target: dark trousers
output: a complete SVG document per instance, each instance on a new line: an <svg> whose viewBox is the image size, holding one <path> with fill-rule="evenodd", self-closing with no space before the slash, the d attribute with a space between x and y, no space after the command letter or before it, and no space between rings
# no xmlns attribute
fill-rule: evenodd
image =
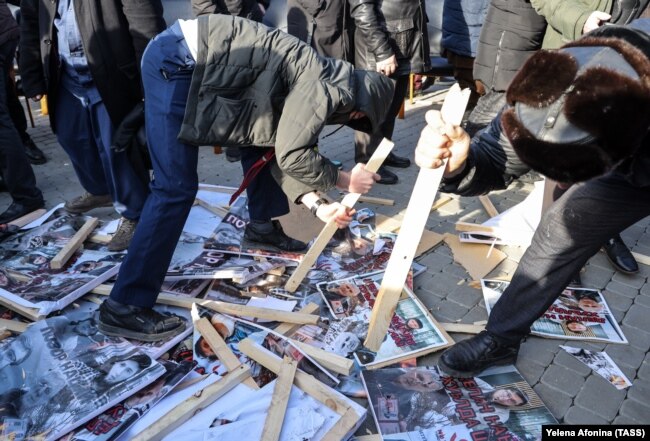
<svg viewBox="0 0 650 441"><path fill-rule="evenodd" d="M15 126L23 143L29 140L31 138L27 133L27 120L25 114L25 110L22 105L16 92L16 87L14 81L10 80L7 84L6 91L7 89L7 96L9 111L10 115Z"/></svg>
<svg viewBox="0 0 650 441"><path fill-rule="evenodd" d="M42 193L36 186L36 179L23 147L21 138L10 115L7 91L8 87L13 87L9 74L18 40L10 40L0 46L0 67L1 71L0 78L0 170L6 186L14 202L30 205L37 205L42 203L43 199Z"/></svg>
<svg viewBox="0 0 650 441"><path fill-rule="evenodd" d="M142 63L142 73L145 96L146 129L154 176L150 186L151 192L147 198L137 227L111 295L117 302L144 307L151 307L155 302L198 188L198 147L182 143L177 138L183 120L193 71L195 63L184 40L179 25L175 24L152 40L144 53ZM280 196L270 194L279 189L266 166L249 188L249 194L253 197L248 208L258 216L267 215L258 213L252 201L275 200ZM246 147L242 152L242 163L246 170L264 153L264 149ZM253 195L250 189L259 189ZM278 209L267 208L273 212Z"/></svg>
<svg viewBox="0 0 650 441"><path fill-rule="evenodd" d="M66 152L70 159L76 174L84 190L94 195L111 195L116 210L126 218L136 220L140 217L143 204L148 194L147 179L136 172L132 165L126 152L115 153L110 147L114 130L109 114L96 88L92 85L82 86L62 70L62 85L59 89L56 104L56 125L55 130L58 141Z"/></svg>
<svg viewBox="0 0 650 441"><path fill-rule="evenodd" d="M403 75L396 78L395 91L392 100L384 121L380 126L379 130L374 133L369 134L359 131L355 131L355 163L366 163L370 158L383 138L392 139L395 124L395 120L403 103L405 95L409 85L409 75Z"/></svg>
<svg viewBox="0 0 650 441"><path fill-rule="evenodd" d="M543 314L565 288L573 276L599 249L606 240L650 214L650 187L635 187L618 175L610 175L572 186L561 198L554 202L542 218L531 243L521 260L509 286L494 307L488 321L487 330L496 335L511 342L518 342L529 333L532 323Z"/></svg>
<svg viewBox="0 0 650 441"><path fill-rule="evenodd" d="M246 190L247 192L249 216L251 220L266 221L289 213L289 206L287 197L279 185L272 176L270 164L266 164L261 170L254 180L252 180ZM246 148L241 148L241 162L244 174L252 167L254 163L266 153L267 149L258 147L248 147Z"/></svg>

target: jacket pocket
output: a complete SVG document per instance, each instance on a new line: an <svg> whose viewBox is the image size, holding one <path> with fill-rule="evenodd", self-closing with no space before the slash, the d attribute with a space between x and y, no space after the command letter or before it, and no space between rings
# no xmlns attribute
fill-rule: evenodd
<svg viewBox="0 0 650 441"><path fill-rule="evenodd" d="M416 31L415 24L413 18L401 18L403 19L387 20L386 23L386 29L390 34L394 42L396 47L392 48L396 51L396 58L410 58L410 53L412 49Z"/></svg>
<svg viewBox="0 0 650 441"><path fill-rule="evenodd" d="M248 119L248 114L247 110L252 103L251 99L236 99L226 98L210 91L201 91L197 108L197 122L196 127L201 134L206 134L208 138L216 142L222 142L225 146L230 140L230 143L242 142L242 138L245 134L242 126L245 126Z"/></svg>

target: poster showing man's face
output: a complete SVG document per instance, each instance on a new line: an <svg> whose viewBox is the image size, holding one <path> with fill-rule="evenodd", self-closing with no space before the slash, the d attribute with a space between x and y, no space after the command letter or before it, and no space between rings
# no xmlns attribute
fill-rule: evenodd
<svg viewBox="0 0 650 441"><path fill-rule="evenodd" d="M11 342L0 347L0 369L10 365L13 366L18 365L28 358L31 354L32 350L31 343L27 337L20 335Z"/></svg>
<svg viewBox="0 0 650 441"><path fill-rule="evenodd" d="M56 396L65 386L65 380L57 373L50 371L44 375L38 376L28 376L24 388L25 393L21 396L20 403L20 413L23 415L36 407L43 406Z"/></svg>
<svg viewBox="0 0 650 441"><path fill-rule="evenodd" d="M407 389L418 392L430 392L439 390L443 388L443 386L438 376L433 372L427 369L412 369L397 377L394 381L397 384Z"/></svg>
<svg viewBox="0 0 650 441"><path fill-rule="evenodd" d="M507 407L519 406L525 404L528 400L526 396L523 392L516 388L501 388L503 389L498 389L491 392L489 398L492 403L498 404L502 406Z"/></svg>

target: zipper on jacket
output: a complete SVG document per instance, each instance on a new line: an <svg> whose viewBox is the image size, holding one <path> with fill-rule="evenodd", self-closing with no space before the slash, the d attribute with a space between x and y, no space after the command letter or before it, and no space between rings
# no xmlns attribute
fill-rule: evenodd
<svg viewBox="0 0 650 441"><path fill-rule="evenodd" d="M506 30L503 30L499 39L499 42L497 48L497 52L495 60L495 64L494 66L492 80L491 84L493 89L496 81L497 72L498 72L500 58L502 47L503 42L505 35Z"/></svg>

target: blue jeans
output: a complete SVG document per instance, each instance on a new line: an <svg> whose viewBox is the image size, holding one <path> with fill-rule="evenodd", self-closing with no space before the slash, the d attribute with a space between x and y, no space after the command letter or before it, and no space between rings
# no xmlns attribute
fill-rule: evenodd
<svg viewBox="0 0 650 441"><path fill-rule="evenodd" d="M580 184L573 185L565 194L552 204L543 217L535 233L531 244L521 259L510 284L492 310L486 327L488 331L512 343L518 342L529 333L533 322L538 319L559 296L571 279L608 239L650 214L650 187L635 187L618 175L609 175Z"/></svg>
<svg viewBox="0 0 650 441"><path fill-rule="evenodd" d="M151 192L146 201L137 227L111 296L116 301L127 304L150 308L155 302L198 188L198 147L182 143L177 139L182 123L195 63L185 41L179 25L176 23L150 41L143 56L142 73L145 96L146 133L153 167L154 176L150 186ZM267 165L248 188L250 217L256 220L268 220L289 212L287 198L273 178ZM264 153L266 149L251 147L242 150L242 163L245 172Z"/></svg>

